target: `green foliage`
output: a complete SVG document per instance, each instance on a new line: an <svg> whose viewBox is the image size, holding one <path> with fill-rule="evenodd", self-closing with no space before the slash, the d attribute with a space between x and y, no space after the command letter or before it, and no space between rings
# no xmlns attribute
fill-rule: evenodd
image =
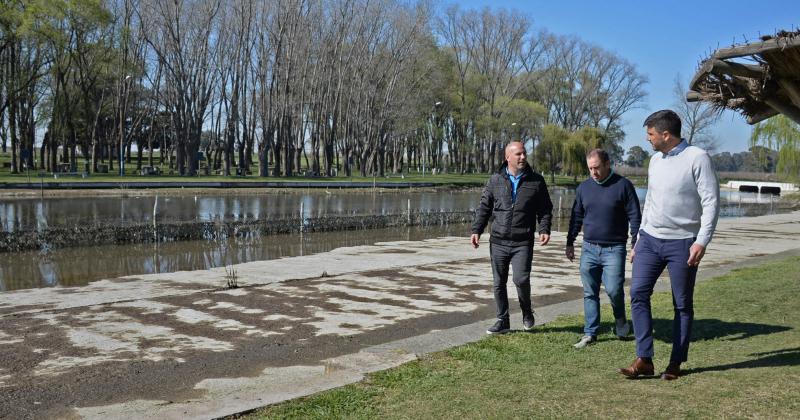
<svg viewBox="0 0 800 420"><path fill-rule="evenodd" d="M800 126L783 115L778 115L755 125L751 135L750 142L753 147L762 146L769 149L778 150L778 160L776 170L780 174L786 179L792 181L796 181L800 180ZM763 153L755 153L763 160L767 155Z"/></svg>
<svg viewBox="0 0 800 420"><path fill-rule="evenodd" d="M555 124L548 124L543 127L540 141L535 150L535 164L541 173L549 172L552 176L560 167L561 159L563 152L564 145L569 138L569 134L566 130Z"/></svg>
<svg viewBox="0 0 800 420"><path fill-rule="evenodd" d="M775 172L776 164L779 156L776 151L760 146L754 146L748 151L735 153L725 152L719 153L712 156L712 162L717 171L744 172L758 172L756 173L766 172L770 173Z"/></svg>
<svg viewBox="0 0 800 420"><path fill-rule="evenodd" d="M564 148L564 168L567 174L575 176L586 172L586 165L585 163L587 151L598 148L603 148L606 142L606 138L603 132L597 128L589 127L584 127L572 133Z"/></svg>
<svg viewBox="0 0 800 420"><path fill-rule="evenodd" d="M508 129L512 138L524 141L541 131L542 124L547 114L547 110L540 104L536 102L523 99L516 99L506 100L502 97L500 109L500 125Z"/></svg>
<svg viewBox="0 0 800 420"><path fill-rule="evenodd" d="M641 146L632 146L628 152L628 157L625 162L626 165L633 167L645 167L645 161L649 159L649 155Z"/></svg>
<svg viewBox="0 0 800 420"><path fill-rule="evenodd" d="M107 25L112 23L112 15L101 0L27 0L22 2L16 1L2 2L0 9L0 21L4 24L8 23L10 28L15 28L14 34L18 37L33 37L48 40L56 44L67 44L70 40L70 33L67 29L74 29L78 28L87 32L97 25Z"/></svg>

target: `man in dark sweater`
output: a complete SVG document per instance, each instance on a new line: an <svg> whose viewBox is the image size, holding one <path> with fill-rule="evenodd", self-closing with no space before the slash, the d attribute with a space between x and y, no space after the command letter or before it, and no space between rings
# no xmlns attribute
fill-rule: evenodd
<svg viewBox="0 0 800 420"><path fill-rule="evenodd" d="M506 333L510 328L509 305L507 294L507 282L510 265L513 269L513 281L516 286L518 298L523 317L523 330L531 330L535 323L531 300L530 276L537 221L539 243L544 246L549 242L552 213L552 205L544 178L531 170L527 162L524 145L519 142L511 142L505 149L505 162L497 173L491 176L483 192L472 229L471 244L474 248L478 248L481 235L492 217L490 244L490 254L494 280L493 288L497 311L497 322L486 331L490 334Z"/></svg>
<svg viewBox="0 0 800 420"><path fill-rule="evenodd" d="M578 185L572 210L565 254L571 262L574 258L574 242L582 227L584 232L583 244L580 259L580 269L584 293L584 311L585 321L584 334L574 347L580 349L596 342L600 320L599 305L599 289L602 282L611 302L615 319L615 334L622 339L630 333L630 325L627 320L624 303L624 282L627 238L630 225L631 245L635 244L641 220L640 204L633 185L629 180L613 172L608 153L601 149L594 149L587 154L587 162L590 178Z"/></svg>

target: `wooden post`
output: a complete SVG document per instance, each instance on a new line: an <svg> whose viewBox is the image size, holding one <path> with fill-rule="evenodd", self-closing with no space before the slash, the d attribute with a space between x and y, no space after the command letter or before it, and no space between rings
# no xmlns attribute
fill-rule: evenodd
<svg viewBox="0 0 800 420"><path fill-rule="evenodd" d="M411 210L410 197L407 201L407 225L410 226L411 224L411 213L410 215Z"/></svg>
<svg viewBox="0 0 800 420"><path fill-rule="evenodd" d="M158 195L156 195L153 210L153 220L154 236L154 240L157 244L158 242L157 229L157 219L158 199Z"/></svg>
<svg viewBox="0 0 800 420"><path fill-rule="evenodd" d="M561 218L562 216L562 203L563 195L561 195L559 196L558 213L558 217Z"/></svg>

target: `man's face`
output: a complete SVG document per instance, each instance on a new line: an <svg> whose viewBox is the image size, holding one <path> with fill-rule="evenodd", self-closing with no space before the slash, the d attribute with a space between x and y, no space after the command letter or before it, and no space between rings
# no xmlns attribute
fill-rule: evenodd
<svg viewBox="0 0 800 420"><path fill-rule="evenodd" d="M587 159L587 165L589 172L590 176L596 181L603 181L609 176L611 168L610 161L604 162L597 156L593 156Z"/></svg>
<svg viewBox="0 0 800 420"><path fill-rule="evenodd" d="M508 167L516 172L524 170L524 169L527 164L525 148L519 143L511 143L506 150L506 156L505 156Z"/></svg>
<svg viewBox="0 0 800 420"><path fill-rule="evenodd" d="M647 127L647 138L652 146L653 150L661 152L665 149L668 142L669 138L666 131L660 133L653 127Z"/></svg>

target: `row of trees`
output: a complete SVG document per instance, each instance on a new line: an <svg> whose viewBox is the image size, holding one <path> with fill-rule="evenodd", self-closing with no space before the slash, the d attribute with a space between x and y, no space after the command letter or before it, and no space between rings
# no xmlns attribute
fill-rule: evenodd
<svg viewBox="0 0 800 420"><path fill-rule="evenodd" d="M747 151L735 153L725 152L719 153L711 156L713 165L717 171L738 172L775 173L777 169L778 159L778 152L761 146L753 146Z"/></svg>
<svg viewBox="0 0 800 420"><path fill-rule="evenodd" d="M727 152L723 152L711 155L712 163L717 171L734 172L763 172L768 173L783 172L783 168L779 169L779 164L781 160L778 152L763 146L757 145L752 147L747 151L733 153ZM627 166L637 168L646 167L649 161L650 156L644 149L639 146L633 146L628 151L627 156L623 163Z"/></svg>
<svg viewBox="0 0 800 420"><path fill-rule="evenodd" d="M713 154L717 142L711 132L711 126L719 117L719 111L696 101L685 107L676 106L684 121L683 135L690 143L706 148L712 155L712 161L717 171L734 172L776 173L786 180L795 181L800 180L800 126L783 115L779 115L756 124L752 130L749 150L736 153L725 152ZM645 167L651 155L640 146L633 146L628 151L624 164L631 167ZM676 92L683 91L676 88Z"/></svg>
<svg viewBox="0 0 800 420"><path fill-rule="evenodd" d="M646 80L629 61L575 37L563 37L533 28L530 18L511 11L465 10L452 6L438 12L428 3L393 0L10 0L0 3L0 134L3 150L12 150L12 172L33 167L53 171L60 162L75 165L79 156L89 161L94 172L102 162L112 168L117 160L154 165L154 151L181 175L198 174L198 152L204 152L208 167L229 175L237 168L267 176L293 176L302 168L316 175L398 173L413 166L453 172L492 171L502 162L502 149L511 138L520 138L536 146L535 157L545 171L570 171L587 147L601 145L621 159L622 116L643 101Z"/></svg>

